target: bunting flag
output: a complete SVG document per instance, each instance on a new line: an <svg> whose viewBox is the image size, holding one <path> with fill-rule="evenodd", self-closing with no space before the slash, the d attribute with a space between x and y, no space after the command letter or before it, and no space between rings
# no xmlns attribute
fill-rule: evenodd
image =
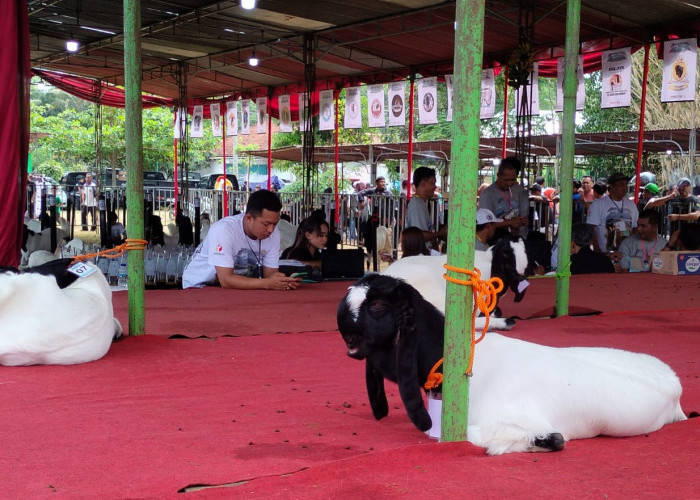
<svg viewBox="0 0 700 500"><path fill-rule="evenodd" d="M308 93L298 93L298 99L299 119L299 128L302 132L310 130L312 126L312 118L309 112L308 104Z"/></svg>
<svg viewBox="0 0 700 500"><path fill-rule="evenodd" d="M190 132L190 137L195 138L203 138L203 105L194 105L192 124Z"/></svg>
<svg viewBox="0 0 700 500"><path fill-rule="evenodd" d="M257 115L257 134L266 134L268 125L267 97L261 97L256 99Z"/></svg>
<svg viewBox="0 0 700 500"><path fill-rule="evenodd" d="M495 113L496 95L496 91L494 70L491 68L489 69L482 70L481 77L481 95L480 118L483 119L493 118Z"/></svg>
<svg viewBox="0 0 700 500"><path fill-rule="evenodd" d="M389 83L388 93L389 103L389 126L405 126L406 122L406 110L405 87L404 81L395 82Z"/></svg>
<svg viewBox="0 0 700 500"><path fill-rule="evenodd" d="M211 119L212 135L215 137L222 137L220 103L213 103L209 105L210 109L210 115Z"/></svg>
<svg viewBox="0 0 700 500"><path fill-rule="evenodd" d="M187 119L187 113L182 108L176 109L174 124L174 139L179 139L183 137L186 133Z"/></svg>
<svg viewBox="0 0 700 500"><path fill-rule="evenodd" d="M430 77L428 78L423 78L418 81L418 96L419 124L433 124L437 123L437 77Z"/></svg>
<svg viewBox="0 0 700 500"><path fill-rule="evenodd" d="M333 90L324 90L319 92L319 130L326 131L335 129L335 111L333 94Z"/></svg>
<svg viewBox="0 0 700 500"><path fill-rule="evenodd" d="M290 95L282 95L278 97L278 104L280 120L280 132L284 132L287 133L292 132L291 111L290 108Z"/></svg>
<svg viewBox="0 0 700 500"><path fill-rule="evenodd" d="M362 128L361 102L360 97L360 87L350 87L345 89L346 95L346 101L344 123L344 128L349 129Z"/></svg>
<svg viewBox="0 0 700 500"><path fill-rule="evenodd" d="M368 114L368 123L369 127L383 127L386 125L385 110L385 97L384 88L382 84L368 86L367 94Z"/></svg>
<svg viewBox="0 0 700 500"><path fill-rule="evenodd" d="M527 92L527 99L529 106L528 105L530 116L539 115L540 111L539 100L538 69L538 64L536 61L533 65L533 72L530 74L529 83L520 87L516 91L516 115L522 116L521 109L521 104L523 92Z"/></svg>
<svg viewBox="0 0 700 500"><path fill-rule="evenodd" d="M563 84L565 68L565 58L557 58L557 71L556 98L555 111L559 112L563 111ZM585 101L585 84L583 76L583 56L579 55L577 62L577 82L578 82L576 98L576 110L580 111L584 109Z"/></svg>
<svg viewBox="0 0 700 500"><path fill-rule="evenodd" d="M238 122L237 101L230 101L226 103L226 136L236 136L238 133Z"/></svg>
<svg viewBox="0 0 700 500"><path fill-rule="evenodd" d="M447 112L446 121L450 122L452 121L453 105L453 76L453 74L445 75L445 80L447 92ZM482 86L483 88L483 81Z"/></svg>
<svg viewBox="0 0 700 500"><path fill-rule="evenodd" d="M629 107L631 104L631 47L606 51L602 52L601 60L602 64L601 73L602 82L601 89L601 108Z"/></svg>
<svg viewBox="0 0 700 500"><path fill-rule="evenodd" d="M240 135L250 135L250 99L242 99L241 102L241 110Z"/></svg>
<svg viewBox="0 0 700 500"><path fill-rule="evenodd" d="M671 102L694 101L695 97L697 52L697 42L696 38L671 40L664 42L664 60L661 99L662 102Z"/></svg>

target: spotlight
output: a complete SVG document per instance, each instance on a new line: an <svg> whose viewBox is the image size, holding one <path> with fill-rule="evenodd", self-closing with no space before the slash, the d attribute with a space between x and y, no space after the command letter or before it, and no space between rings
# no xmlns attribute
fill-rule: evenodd
<svg viewBox="0 0 700 500"><path fill-rule="evenodd" d="M669 149L670 150L666 150L666 154L668 155L672 155L673 153L673 151Z"/></svg>
<svg viewBox="0 0 700 500"><path fill-rule="evenodd" d="M256 0L241 0L240 5L243 9L250 10L255 8L256 4Z"/></svg>
<svg viewBox="0 0 700 500"><path fill-rule="evenodd" d="M77 52L79 48L79 44L77 41L73 40L69 40L67 41L66 42L66 50L69 52Z"/></svg>
<svg viewBox="0 0 700 500"><path fill-rule="evenodd" d="M254 48L251 56L248 61L249 65L252 66L257 66L259 63L259 59L256 57L255 50Z"/></svg>

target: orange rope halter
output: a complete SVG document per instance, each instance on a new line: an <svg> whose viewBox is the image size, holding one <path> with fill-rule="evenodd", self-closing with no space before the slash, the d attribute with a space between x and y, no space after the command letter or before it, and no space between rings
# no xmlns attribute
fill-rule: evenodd
<svg viewBox="0 0 700 500"><path fill-rule="evenodd" d="M124 243L113 248L99 251L98 252L74 256L72 263L88 260L98 256L106 257L112 259L121 256L128 250L144 250L149 241L138 239L126 239Z"/></svg>
<svg viewBox="0 0 700 500"><path fill-rule="evenodd" d="M488 329L490 318L490 314L496 306L498 293L503 290L503 282L500 278L494 277L487 280L481 280L481 272L477 269L473 270L463 269L445 264L443 265L447 270L468 275L471 277L467 280L462 280L454 278L444 274L443 277L450 282L462 285L472 286L472 290L474 299L471 326L471 346L468 365L465 373L471 377L473 364L475 347L484 337ZM428 390L438 387L442 382L444 376L440 373L435 372L441 365L444 359L440 359L433 367L430 372L424 387ZM475 339L475 321L477 309L483 313L486 319L484 327L479 338Z"/></svg>

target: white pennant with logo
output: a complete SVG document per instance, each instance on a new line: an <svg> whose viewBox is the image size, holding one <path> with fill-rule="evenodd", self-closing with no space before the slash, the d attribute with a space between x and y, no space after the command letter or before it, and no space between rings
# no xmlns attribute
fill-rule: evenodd
<svg viewBox="0 0 700 500"><path fill-rule="evenodd" d="M437 77L430 77L428 78L423 78L418 81L418 97L419 123L424 125L427 124L437 124Z"/></svg>
<svg viewBox="0 0 700 500"><path fill-rule="evenodd" d="M324 90L319 92L319 130L325 131L330 130L334 130L335 126L335 110L333 94L333 90Z"/></svg>
<svg viewBox="0 0 700 500"><path fill-rule="evenodd" d="M221 120L220 102L209 104L212 132L213 137L222 137Z"/></svg>
<svg viewBox="0 0 700 500"><path fill-rule="evenodd" d="M360 87L351 87L345 89L346 95L346 101L344 123L344 128L349 129L361 128L362 126L361 99L360 101Z"/></svg>
<svg viewBox="0 0 700 500"><path fill-rule="evenodd" d="M368 86L367 100L368 108L368 123L369 127L383 127L386 125L385 112L384 110L385 106L385 97L383 85L378 84Z"/></svg>
<svg viewBox="0 0 700 500"><path fill-rule="evenodd" d="M193 114L192 125L190 132L190 137L195 138L199 138L203 137L203 105L195 105L193 110Z"/></svg>
<svg viewBox="0 0 700 500"><path fill-rule="evenodd" d="M664 42L664 58L661 102L671 102L694 101L695 97L697 52L697 40L693 38L685 39L671 40Z"/></svg>
<svg viewBox="0 0 700 500"><path fill-rule="evenodd" d="M405 82L403 81L389 83L388 89L389 109L389 126L405 126L406 122L406 109L405 86Z"/></svg>
<svg viewBox="0 0 700 500"><path fill-rule="evenodd" d="M482 70L481 77L481 95L480 118L483 119L493 118L495 113L496 95L495 77L493 68L491 68Z"/></svg>
<svg viewBox="0 0 700 500"><path fill-rule="evenodd" d="M533 68L528 81L529 83L520 87L516 91L516 114L519 116L528 115L539 115L540 111L539 100L538 69L538 63L534 63ZM523 113L521 105L522 98L525 91L528 105L527 110L529 113Z"/></svg>
<svg viewBox="0 0 700 500"><path fill-rule="evenodd" d="M282 95L278 97L278 104L280 123L280 132L284 132L287 133L292 132L291 111L290 108L290 95Z"/></svg>
<svg viewBox="0 0 700 500"><path fill-rule="evenodd" d="M250 135L250 100L245 99L241 101L241 112L240 133L243 135Z"/></svg>
<svg viewBox="0 0 700 500"><path fill-rule="evenodd" d="M629 107L631 104L631 84L632 68L631 51L630 46L626 48L604 51L601 56L601 61L602 65L601 72L601 108Z"/></svg>
<svg viewBox="0 0 700 500"><path fill-rule="evenodd" d="M557 73L556 96L555 111L563 112L563 84L565 68L565 58L557 58ZM577 79L576 110L580 111L584 109L585 101L585 84L583 76L583 57L579 54L577 65Z"/></svg>
<svg viewBox="0 0 700 500"><path fill-rule="evenodd" d="M261 97L256 99L257 117L257 134L263 134L267 133L268 123L267 97Z"/></svg>
<svg viewBox="0 0 700 500"><path fill-rule="evenodd" d="M226 136L236 136L238 133L238 122L237 101L230 101L226 103Z"/></svg>

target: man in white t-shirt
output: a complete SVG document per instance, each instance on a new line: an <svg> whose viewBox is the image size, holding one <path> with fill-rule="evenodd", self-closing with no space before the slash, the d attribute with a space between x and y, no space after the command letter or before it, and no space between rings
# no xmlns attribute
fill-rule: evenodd
<svg viewBox="0 0 700 500"><path fill-rule="evenodd" d="M298 288L302 278L291 278L278 271L279 263L280 234L277 225L280 219L281 203L277 195L271 191L261 190L251 194L244 214L240 214L223 218L211 226L204 241L198 246L192 259L183 272L183 288L198 288L219 283L222 288L292 290Z"/></svg>
<svg viewBox="0 0 700 500"><path fill-rule="evenodd" d="M593 201L590 205L586 223L594 227L595 237L593 241L594 250L603 253L617 249L624 238L630 235L633 229L637 226L638 210L633 201L627 199L627 184L630 178L623 173L617 172L610 176L608 180L608 195Z"/></svg>
<svg viewBox="0 0 700 500"><path fill-rule="evenodd" d="M415 193L411 198L407 206L404 227L417 227L422 231L424 239L428 243L435 239L446 239L446 227L438 229L435 226L429 212L428 204L429 200L435 196L436 186L436 174L434 168L424 167L419 167L413 173L413 184L415 188Z"/></svg>
<svg viewBox="0 0 700 500"><path fill-rule="evenodd" d="M85 182L81 188L81 213L82 231L88 231L87 219L87 215L90 214L92 224L91 231L95 231L97 223L96 220L97 196L97 185L94 181L91 173L86 173Z"/></svg>

